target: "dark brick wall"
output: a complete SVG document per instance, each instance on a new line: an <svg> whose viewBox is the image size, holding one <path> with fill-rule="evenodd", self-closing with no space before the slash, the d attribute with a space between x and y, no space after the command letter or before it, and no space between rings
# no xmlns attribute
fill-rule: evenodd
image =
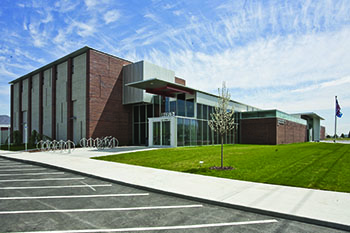
<svg viewBox="0 0 350 233"><path fill-rule="evenodd" d="M276 143L276 136L277 132L276 129L277 119L275 118L266 118L262 119L245 119L240 121L241 135L241 143L244 144L260 144L275 145Z"/></svg>
<svg viewBox="0 0 350 233"><path fill-rule="evenodd" d="M323 126L321 126L320 133L320 140L324 140L326 138L325 131L325 127Z"/></svg>
<svg viewBox="0 0 350 233"><path fill-rule="evenodd" d="M263 118L259 119L245 119L240 121L241 133L241 144L265 144L269 145L284 144L302 142L306 142L306 126L293 122L285 120L279 120L276 118Z"/></svg>
<svg viewBox="0 0 350 233"><path fill-rule="evenodd" d="M90 62L89 65L89 84L88 112L89 126L87 131L88 133L87 137L92 137L113 136L117 137L120 143L124 145L132 143L132 110L131 106L124 106L122 103L122 71L123 65L130 64L130 62L93 50L90 50L89 55Z"/></svg>

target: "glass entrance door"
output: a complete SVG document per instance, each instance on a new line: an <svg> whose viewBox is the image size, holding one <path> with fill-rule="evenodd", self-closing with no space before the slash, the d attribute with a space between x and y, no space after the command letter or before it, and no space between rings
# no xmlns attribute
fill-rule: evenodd
<svg viewBox="0 0 350 233"><path fill-rule="evenodd" d="M169 146L171 145L170 138L170 121L162 121L162 145L166 145Z"/></svg>
<svg viewBox="0 0 350 233"><path fill-rule="evenodd" d="M162 145L166 146L170 146L171 144L171 126L170 121L156 121L158 122L153 122L153 145L158 145L162 146Z"/></svg>

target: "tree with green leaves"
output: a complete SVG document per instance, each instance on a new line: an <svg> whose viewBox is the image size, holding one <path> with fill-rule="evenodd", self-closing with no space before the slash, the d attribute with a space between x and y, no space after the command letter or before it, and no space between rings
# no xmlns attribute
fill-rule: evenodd
<svg viewBox="0 0 350 233"><path fill-rule="evenodd" d="M234 123L234 110L232 106L229 110L230 93L226 87L225 82L223 82L221 90L219 87L218 91L219 95L218 102L213 113L209 114L211 118L208 123L211 129L216 132L220 135L221 143L221 168L225 168L223 166L223 147L224 135L234 129L235 124Z"/></svg>

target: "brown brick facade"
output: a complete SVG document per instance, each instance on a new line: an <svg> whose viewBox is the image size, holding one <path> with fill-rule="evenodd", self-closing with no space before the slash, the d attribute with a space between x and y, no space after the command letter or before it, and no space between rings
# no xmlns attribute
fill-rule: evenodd
<svg viewBox="0 0 350 233"><path fill-rule="evenodd" d="M325 132L325 127L323 126L321 126L320 133L320 140L325 140L326 137Z"/></svg>
<svg viewBox="0 0 350 233"><path fill-rule="evenodd" d="M88 57L90 61L89 66L89 83L88 112L89 124L87 137L91 137L114 136L118 138L119 142L123 145L132 143L132 110L131 106L126 106L122 104L122 90L123 92L122 71L123 65L130 64L129 62L91 49Z"/></svg>
<svg viewBox="0 0 350 233"><path fill-rule="evenodd" d="M289 121L276 118L262 118L258 119L247 119L241 120L240 126L241 136L241 144L266 144L271 145L293 143L302 142L306 142L306 125L304 125Z"/></svg>
<svg viewBox="0 0 350 233"><path fill-rule="evenodd" d="M307 140L307 126L293 122L281 119L277 121L277 144L284 144L293 143L306 142Z"/></svg>
<svg viewBox="0 0 350 233"><path fill-rule="evenodd" d="M175 83L180 84L185 86L186 85L186 81L185 80L181 78L175 77Z"/></svg>

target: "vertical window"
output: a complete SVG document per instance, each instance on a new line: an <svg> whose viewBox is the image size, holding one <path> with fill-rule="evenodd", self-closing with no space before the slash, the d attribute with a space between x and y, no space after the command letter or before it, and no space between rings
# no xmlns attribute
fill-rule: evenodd
<svg viewBox="0 0 350 233"><path fill-rule="evenodd" d="M191 134L190 136L191 128L191 124L190 119L184 119L184 141L186 146L192 145L191 144L190 138Z"/></svg>
<svg viewBox="0 0 350 233"><path fill-rule="evenodd" d="M208 119L208 106L207 105L203 105L203 110L202 115L203 113L203 119L209 120Z"/></svg>
<svg viewBox="0 0 350 233"><path fill-rule="evenodd" d="M134 144L139 145L140 143L140 139L139 141L140 136L139 129L140 124L139 123L135 123L134 126Z"/></svg>
<svg viewBox="0 0 350 233"><path fill-rule="evenodd" d="M181 94L177 95L177 107L176 111L177 109L176 115L181 116L186 116L185 111L185 94Z"/></svg>
<svg viewBox="0 0 350 233"><path fill-rule="evenodd" d="M141 105L139 110L140 112L140 122L145 122L146 120L146 106L145 105Z"/></svg>
<svg viewBox="0 0 350 233"><path fill-rule="evenodd" d="M184 119L180 118L177 118L177 146L184 146L184 129L183 122L184 124Z"/></svg>
<svg viewBox="0 0 350 233"><path fill-rule="evenodd" d="M196 120L191 120L191 145L197 145L197 135L198 125L198 121Z"/></svg>
<svg viewBox="0 0 350 233"><path fill-rule="evenodd" d="M139 122L139 106L134 106L134 122Z"/></svg>
<svg viewBox="0 0 350 233"><path fill-rule="evenodd" d="M208 123L207 121L203 121L203 136L202 141L203 139L203 145L207 145L208 143Z"/></svg>
<svg viewBox="0 0 350 233"><path fill-rule="evenodd" d="M203 143L203 130L202 132L203 126L202 128L203 124L203 121L199 120L197 120L198 127L197 130L197 145L202 145Z"/></svg>
<svg viewBox="0 0 350 233"><path fill-rule="evenodd" d="M60 109L61 115L61 123L63 123L63 103L61 103L61 111Z"/></svg>
<svg viewBox="0 0 350 233"><path fill-rule="evenodd" d="M170 112L172 112L176 113L176 100L172 100L171 102L170 100Z"/></svg>
<svg viewBox="0 0 350 233"><path fill-rule="evenodd" d="M153 116L153 105L152 104L148 104L147 107L147 118L152 118Z"/></svg>
<svg viewBox="0 0 350 233"><path fill-rule="evenodd" d="M186 116L189 117L194 117L194 99L187 99L186 102Z"/></svg>
<svg viewBox="0 0 350 233"><path fill-rule="evenodd" d="M145 145L146 143L146 138L148 138L148 135L146 135L146 125L145 123L141 123L140 126L140 144Z"/></svg>
<svg viewBox="0 0 350 233"><path fill-rule="evenodd" d="M160 122L153 122L153 144L156 145L160 145Z"/></svg>
<svg viewBox="0 0 350 233"><path fill-rule="evenodd" d="M202 108L202 104L197 104L197 119L203 119Z"/></svg>

